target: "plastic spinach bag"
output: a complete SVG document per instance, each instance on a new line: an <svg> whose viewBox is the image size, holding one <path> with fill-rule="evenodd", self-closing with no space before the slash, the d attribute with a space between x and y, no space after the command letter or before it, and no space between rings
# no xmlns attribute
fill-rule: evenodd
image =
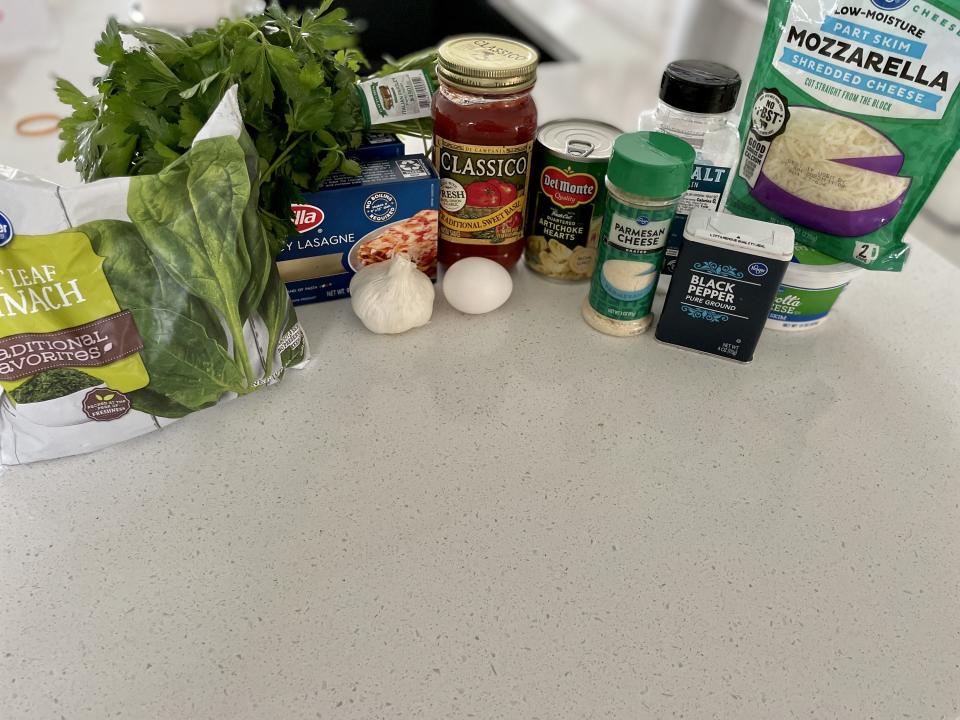
<svg viewBox="0 0 960 720"><path fill-rule="evenodd" d="M272 260L258 214L258 157L243 127L234 87L229 90L188 151L157 175L107 179L68 190L0 166L0 446L0 463L8 465L92 451L161 427L178 418L278 381L286 368L304 363L308 355L306 340Z"/></svg>
<svg viewBox="0 0 960 720"><path fill-rule="evenodd" d="M900 271L909 251L902 239L960 145L960 0L771 0L767 24L741 127L744 142L742 162L726 208L734 214L793 224L799 242L840 259L873 270Z"/></svg>

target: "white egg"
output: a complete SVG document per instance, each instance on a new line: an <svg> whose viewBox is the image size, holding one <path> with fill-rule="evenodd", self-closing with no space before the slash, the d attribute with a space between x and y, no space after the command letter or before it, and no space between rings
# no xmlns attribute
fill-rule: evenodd
<svg viewBox="0 0 960 720"><path fill-rule="evenodd" d="M513 282L508 270L493 260L477 257L472 257L460 260L447 269L443 277L442 288L445 297L451 306L464 313L477 315L488 313L502 306L509 298L513 289Z"/></svg>

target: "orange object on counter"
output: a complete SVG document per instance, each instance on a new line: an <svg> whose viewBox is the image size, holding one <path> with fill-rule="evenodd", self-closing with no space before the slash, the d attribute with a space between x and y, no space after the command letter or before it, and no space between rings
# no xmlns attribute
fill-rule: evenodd
<svg viewBox="0 0 960 720"><path fill-rule="evenodd" d="M28 137L48 135L58 132L59 128L58 123L62 118L58 115L47 113L31 114L21 118L17 122L15 128L19 135Z"/></svg>
<svg viewBox="0 0 960 720"><path fill-rule="evenodd" d="M533 48L514 40L490 36L462 36L445 41L438 50L438 74L440 88L434 97L434 161L441 179L440 193L439 262L448 267L461 258L477 256L492 259L509 269L522 257L531 153L537 130L537 110L530 93L535 82L538 54Z"/></svg>

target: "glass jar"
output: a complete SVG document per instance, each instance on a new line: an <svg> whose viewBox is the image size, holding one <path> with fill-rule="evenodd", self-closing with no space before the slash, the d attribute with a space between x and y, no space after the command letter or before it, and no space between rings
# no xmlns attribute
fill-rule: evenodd
<svg viewBox="0 0 960 720"><path fill-rule="evenodd" d="M445 41L438 50L438 76L440 87L433 100L434 140L434 161L441 179L438 262L447 267L462 258L477 256L492 259L510 270L522 256L531 154L537 130L537 110L530 93L535 82L538 56L534 49L517 41L489 36L466 36Z"/></svg>

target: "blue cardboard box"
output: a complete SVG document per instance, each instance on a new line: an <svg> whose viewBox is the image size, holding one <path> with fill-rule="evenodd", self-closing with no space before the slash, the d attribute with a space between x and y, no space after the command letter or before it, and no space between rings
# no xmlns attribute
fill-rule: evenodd
<svg viewBox="0 0 960 720"><path fill-rule="evenodd" d="M431 278L436 279L437 231L439 192L438 175L430 162L423 154L402 157L362 160L360 177L353 177L337 172L330 175L316 192L306 193L302 204L292 206L297 231L288 238L287 244L277 261L279 271L295 306L349 296L349 281L357 271L368 265L386 260L401 251Z"/></svg>
<svg viewBox="0 0 960 720"><path fill-rule="evenodd" d="M405 145L395 134L375 132L369 132L364 134L361 146L346 152L348 157L360 161L400 157L405 154Z"/></svg>

